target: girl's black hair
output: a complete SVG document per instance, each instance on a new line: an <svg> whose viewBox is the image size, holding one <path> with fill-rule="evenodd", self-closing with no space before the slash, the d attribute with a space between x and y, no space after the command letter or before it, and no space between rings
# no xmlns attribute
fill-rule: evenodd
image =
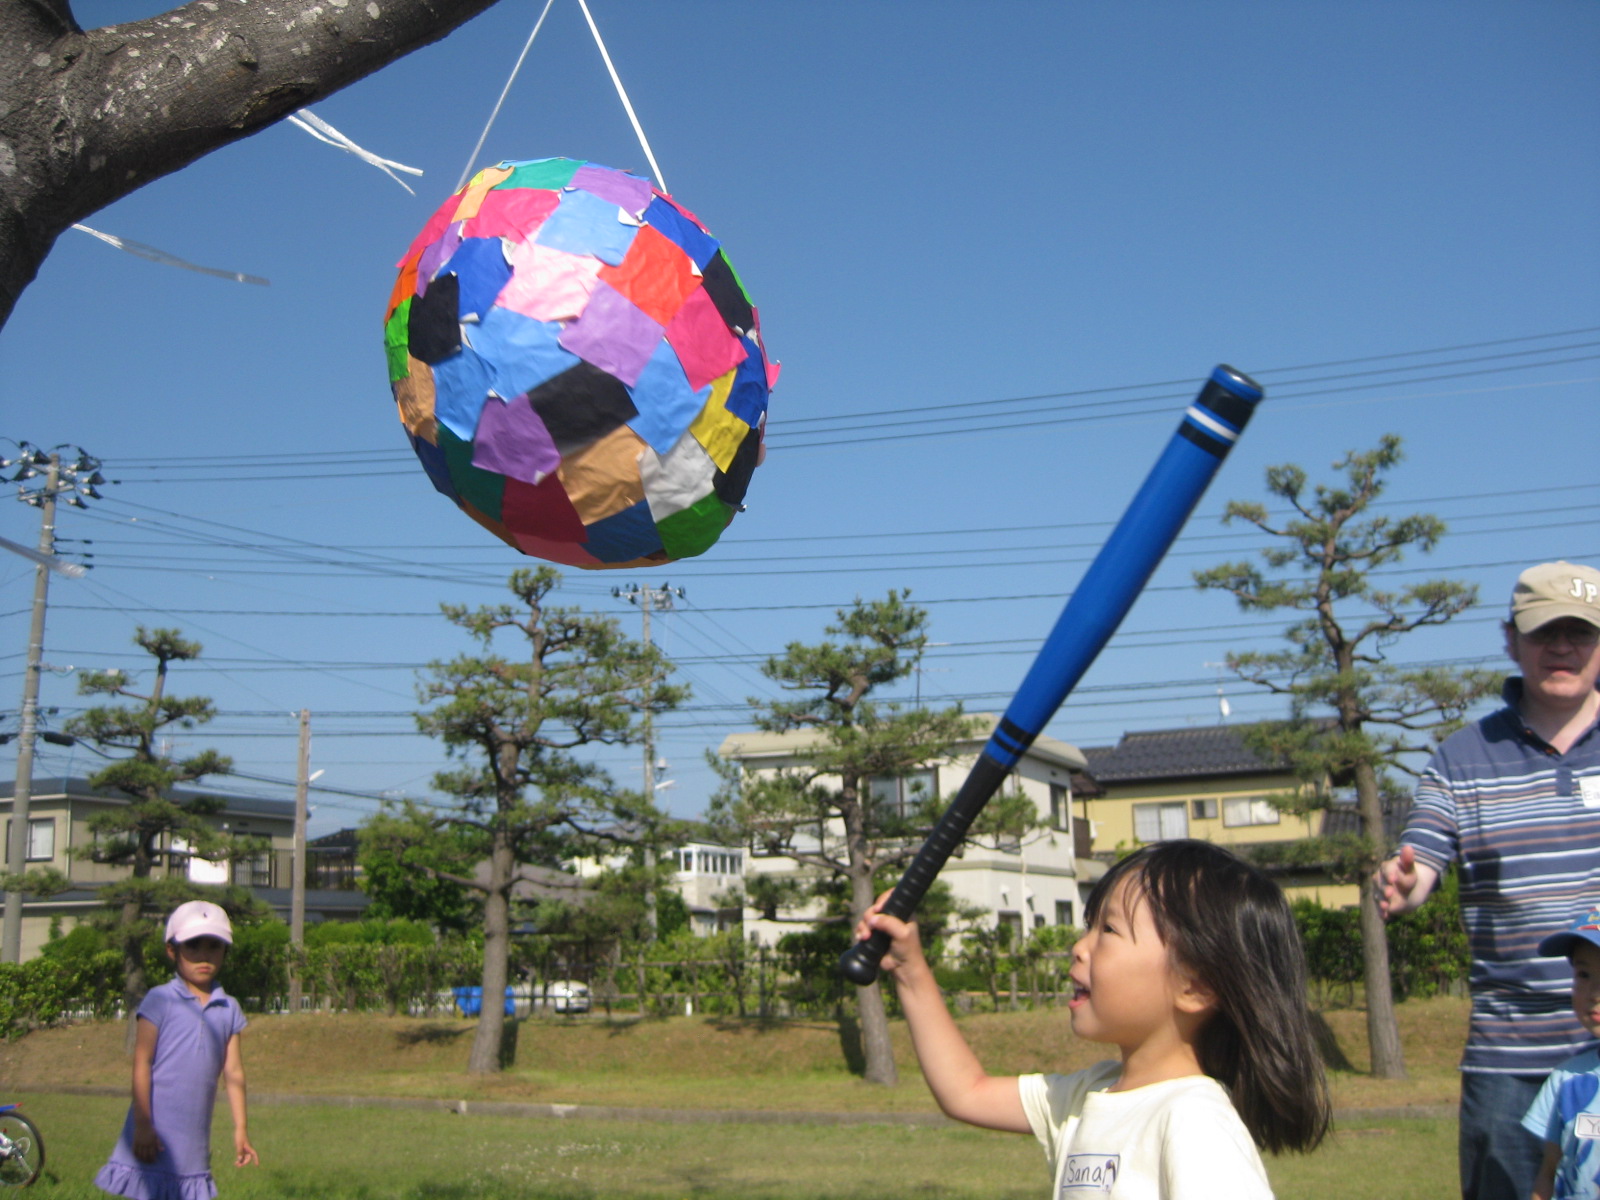
<svg viewBox="0 0 1600 1200"><path fill-rule="evenodd" d="M1213 843L1183 838L1146 846L1112 866L1094 888L1086 906L1090 926L1115 885L1126 877L1137 893L1128 903L1149 902L1155 925L1176 966L1191 973L1216 995L1216 1010L1201 1028L1196 1047L1202 1071L1222 1083L1257 1145L1270 1152L1309 1151L1319 1144L1330 1127L1330 1102L1307 999L1307 973L1299 934L1283 891L1261 871Z"/></svg>

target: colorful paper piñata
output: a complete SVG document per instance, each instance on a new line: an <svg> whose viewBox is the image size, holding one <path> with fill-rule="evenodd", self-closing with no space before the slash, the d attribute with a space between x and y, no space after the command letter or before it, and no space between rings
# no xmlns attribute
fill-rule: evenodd
<svg viewBox="0 0 1600 1200"><path fill-rule="evenodd" d="M480 172L439 208L406 252L386 313L385 340L393 392L413 447L434 486L485 527L523 553L586 569L634 567L699 555L712 546L740 507L760 455L768 398L779 367L767 360L756 310L718 243L695 216L640 176L590 163L555 158L504 162Z"/></svg>

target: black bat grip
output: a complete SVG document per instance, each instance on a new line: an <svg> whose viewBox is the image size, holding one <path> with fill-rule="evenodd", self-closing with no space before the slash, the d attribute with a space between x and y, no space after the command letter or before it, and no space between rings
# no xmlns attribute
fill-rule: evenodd
<svg viewBox="0 0 1600 1200"><path fill-rule="evenodd" d="M882 912L909 921L941 869L964 840L974 820L1005 779L1010 769L982 753L955 797L910 864L884 904ZM860 986L870 985L878 976L880 962L891 944L888 935L879 930L867 939L856 943L840 957L839 970L844 979Z"/></svg>

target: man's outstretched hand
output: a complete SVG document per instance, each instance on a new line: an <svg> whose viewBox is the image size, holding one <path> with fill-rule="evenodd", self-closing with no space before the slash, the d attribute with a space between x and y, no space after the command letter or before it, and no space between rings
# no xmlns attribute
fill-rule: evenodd
<svg viewBox="0 0 1600 1200"><path fill-rule="evenodd" d="M1379 911L1385 920L1419 907L1431 893L1438 878L1438 872L1426 864L1417 862L1414 848L1404 844L1396 854L1382 863L1374 877L1375 889Z"/></svg>

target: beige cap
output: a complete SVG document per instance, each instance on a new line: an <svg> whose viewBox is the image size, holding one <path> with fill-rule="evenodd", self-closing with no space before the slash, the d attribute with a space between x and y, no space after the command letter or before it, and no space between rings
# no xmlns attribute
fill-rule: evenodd
<svg viewBox="0 0 1600 1200"><path fill-rule="evenodd" d="M1550 622L1567 617L1576 618L1600 628L1600 571L1588 566L1559 561L1531 567L1520 575L1513 590L1510 619L1521 633L1528 633Z"/></svg>

